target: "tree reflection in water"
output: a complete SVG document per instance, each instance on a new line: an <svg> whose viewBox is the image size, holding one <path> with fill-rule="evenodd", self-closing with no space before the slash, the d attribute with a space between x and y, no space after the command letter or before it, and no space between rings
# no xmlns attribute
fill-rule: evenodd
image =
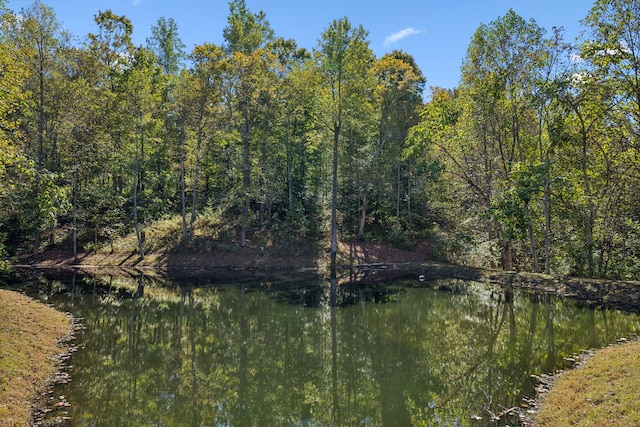
<svg viewBox="0 0 640 427"><path fill-rule="evenodd" d="M551 296L514 291L508 292L478 283L447 280L423 283L412 277L368 284L307 275L294 279L245 278L214 284L201 280L163 281L138 274L129 276L74 276L52 279L38 278L26 285L32 292L83 319L84 329L76 339L81 349L72 357L72 382L58 392L69 397L73 425L254 426L396 426L476 426L513 424L515 420L491 418L522 402L523 396L533 394L532 376L560 368L565 357L587 348L601 346L640 332L640 318L628 313L594 310Z"/></svg>

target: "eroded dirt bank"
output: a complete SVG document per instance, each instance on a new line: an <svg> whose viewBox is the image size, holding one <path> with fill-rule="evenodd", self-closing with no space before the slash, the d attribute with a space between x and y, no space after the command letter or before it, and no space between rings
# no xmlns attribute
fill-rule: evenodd
<svg viewBox="0 0 640 427"><path fill-rule="evenodd" d="M429 245L422 245L411 251L388 247L370 242L342 242L339 248L338 265L341 270L380 270L388 273L376 275L382 279L391 275L393 270L406 272L427 278L452 278L482 281L554 294L578 300L593 306L618 309L640 313L640 282L604 280L567 277L557 277L540 274L508 272L425 261L429 255ZM329 264L329 254L324 250L306 246L270 248L251 247L241 248L227 246L196 252L156 252L147 254L143 260L133 253L93 253L81 254L75 260L71 253L63 251L48 251L33 259L20 260L25 267L49 268L75 268L88 270L122 268L129 268L167 272L184 275L201 275L212 269L280 271L284 270L313 269L324 272ZM376 274L368 275L369 280Z"/></svg>

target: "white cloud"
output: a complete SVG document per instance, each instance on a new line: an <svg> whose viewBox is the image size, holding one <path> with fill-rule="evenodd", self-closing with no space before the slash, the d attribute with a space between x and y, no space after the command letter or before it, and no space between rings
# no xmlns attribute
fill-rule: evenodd
<svg viewBox="0 0 640 427"><path fill-rule="evenodd" d="M412 27L408 27L387 37L384 42L384 46L388 46L399 41L404 38L411 35L419 34L423 32Z"/></svg>
<svg viewBox="0 0 640 427"><path fill-rule="evenodd" d="M574 87L579 85L584 81L587 76L588 75L584 72L580 72L578 73L574 73L571 78L571 82Z"/></svg>
<svg viewBox="0 0 640 427"><path fill-rule="evenodd" d="M133 0L132 3L133 6L135 6L139 5L142 1L143 0Z"/></svg>
<svg viewBox="0 0 640 427"><path fill-rule="evenodd" d="M570 56L570 61L576 63L580 63L584 62L584 60L580 55L575 53L571 53Z"/></svg>

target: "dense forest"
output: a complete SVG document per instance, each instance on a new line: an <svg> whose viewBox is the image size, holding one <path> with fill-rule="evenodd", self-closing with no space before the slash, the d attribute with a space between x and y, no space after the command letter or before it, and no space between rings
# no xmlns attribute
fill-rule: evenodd
<svg viewBox="0 0 640 427"><path fill-rule="evenodd" d="M131 21L108 10L95 14L95 31L77 41L60 26L53 9L38 1L19 11L11 11L0 1L0 248L4 259L61 244L75 253L94 250L130 233L137 237L139 257L146 252L145 230L162 221L174 221L181 246L195 249L201 235L242 246L292 241L324 242L335 257L338 239L361 239L408 247L428 240L434 257L458 263L539 272L640 279L640 202L636 191L640 183L640 2L636 0L597 0L583 21L581 39L564 41L562 28L545 29L509 10L492 22L480 24L470 41L457 88L432 88L425 94L426 80L410 54L398 50L377 59L370 49L367 30L343 18L330 22L311 51L276 35L264 13L249 10L243 0L231 0L222 45L203 43L187 53L173 18L159 18L144 46L133 45Z"/></svg>

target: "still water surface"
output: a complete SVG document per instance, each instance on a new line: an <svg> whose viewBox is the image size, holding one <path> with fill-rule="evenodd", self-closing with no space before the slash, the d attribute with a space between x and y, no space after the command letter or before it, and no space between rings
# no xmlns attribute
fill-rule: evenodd
<svg viewBox="0 0 640 427"><path fill-rule="evenodd" d="M50 279L39 277L21 287L81 319L85 329L76 335L79 348L70 361L72 382L56 391L72 404L67 410L75 426L454 426L517 425L515 417L491 418L522 403L523 397L532 395L535 381L530 376L552 371L563 366L564 358L588 348L599 347L640 332L640 317L616 311L595 310L555 297L515 291L513 298L502 289L478 283L447 280L421 283L412 276L370 285L340 284L333 299L329 280L309 275L287 280L247 278L212 284L200 279L173 281L137 276L73 276Z"/></svg>

